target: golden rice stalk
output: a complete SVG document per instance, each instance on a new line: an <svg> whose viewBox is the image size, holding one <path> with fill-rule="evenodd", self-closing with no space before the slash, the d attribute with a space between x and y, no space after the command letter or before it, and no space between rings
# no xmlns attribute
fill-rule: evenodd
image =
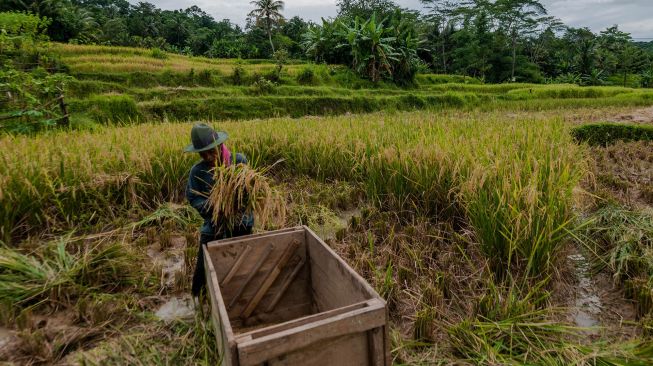
<svg viewBox="0 0 653 366"><path fill-rule="evenodd" d="M213 188L209 196L209 201L213 208L213 222L229 230L234 229L240 222L244 215L253 214L258 225L265 228L267 224L277 227L281 226L285 222L286 212L285 200L280 192L271 186L270 179L264 175L267 170L259 171L246 165L239 164L226 167L220 166L215 169Z"/></svg>

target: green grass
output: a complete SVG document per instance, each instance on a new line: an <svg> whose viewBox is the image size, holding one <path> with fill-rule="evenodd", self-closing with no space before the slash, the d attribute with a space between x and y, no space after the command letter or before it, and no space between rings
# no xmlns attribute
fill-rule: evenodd
<svg viewBox="0 0 653 366"><path fill-rule="evenodd" d="M590 145L595 146L606 146L611 145L619 141L627 142L632 141L653 141L653 126L645 125L620 124L616 123L597 123L584 125L577 127L572 130L572 134L577 141L582 142L586 142Z"/></svg>
<svg viewBox="0 0 653 366"><path fill-rule="evenodd" d="M345 66L293 63L286 65L279 78L274 72L275 64L270 60L252 60L214 59L167 54L165 58L153 57L153 50L121 47L52 44L52 50L69 68L75 79L70 85L68 95L74 114L80 114L83 120L101 123L130 121L203 119L224 120L313 115L335 115L349 113L367 113L372 111L459 108L491 110L496 109L552 109L566 106L570 108L609 105L647 105L653 103L653 95L636 89L613 87L580 87L573 85L543 85L516 83L492 85L484 85L477 79L455 75L422 74L417 76L416 85L407 89L384 83L374 84L357 76ZM276 84L262 92L253 85L263 76ZM132 98L138 104L128 106L129 114L124 113L128 98ZM112 107L118 100L118 96L124 96L120 106Z"/></svg>
<svg viewBox="0 0 653 366"><path fill-rule="evenodd" d="M130 330L117 339L113 339L100 343L98 347L88 352L80 352L75 359L82 364L95 365L169 365L173 364L196 365L214 365L220 363L220 356L216 351L214 331L210 321L198 313L193 322L189 323L181 321L177 321L170 325L166 325L159 323L144 325Z"/></svg>

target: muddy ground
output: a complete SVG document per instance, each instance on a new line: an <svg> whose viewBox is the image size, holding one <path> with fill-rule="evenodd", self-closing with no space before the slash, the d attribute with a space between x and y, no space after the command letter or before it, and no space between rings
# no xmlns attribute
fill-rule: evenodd
<svg viewBox="0 0 653 366"><path fill-rule="evenodd" d="M607 121L614 122L625 122L639 124L653 124L653 107L648 107L646 108L637 109L631 112L621 113L608 117Z"/></svg>

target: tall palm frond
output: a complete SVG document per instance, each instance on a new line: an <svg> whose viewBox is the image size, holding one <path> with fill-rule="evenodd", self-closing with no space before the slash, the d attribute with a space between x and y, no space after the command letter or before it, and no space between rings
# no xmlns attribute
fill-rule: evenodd
<svg viewBox="0 0 653 366"><path fill-rule="evenodd" d="M255 7L248 15L249 17L253 17L259 25L263 25L266 29L273 54L275 52L274 45L272 41L272 27L275 25L281 24L285 19L281 13L284 8L284 2L281 0L254 0L249 3Z"/></svg>

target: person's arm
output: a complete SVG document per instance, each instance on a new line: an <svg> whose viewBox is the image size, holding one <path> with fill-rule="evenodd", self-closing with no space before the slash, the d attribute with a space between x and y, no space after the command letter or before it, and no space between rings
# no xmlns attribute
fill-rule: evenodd
<svg viewBox="0 0 653 366"><path fill-rule="evenodd" d="M248 159L244 155L240 153L236 153L235 156L235 164L246 164L248 163Z"/></svg>
<svg viewBox="0 0 653 366"><path fill-rule="evenodd" d="M192 169L189 178L186 189L186 195L187 199L192 207L195 208L204 219L211 219L212 215L212 210L208 202L208 197L200 192L206 191L202 188L205 188L206 183L202 182L200 177L198 177L195 169Z"/></svg>

